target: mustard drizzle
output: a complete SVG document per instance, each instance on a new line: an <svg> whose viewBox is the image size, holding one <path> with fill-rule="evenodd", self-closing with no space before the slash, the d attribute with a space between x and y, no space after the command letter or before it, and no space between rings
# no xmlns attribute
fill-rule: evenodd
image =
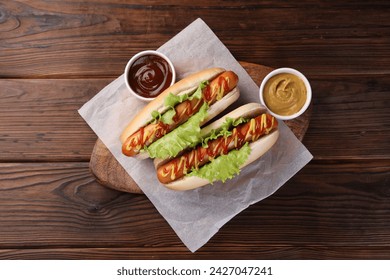
<svg viewBox="0 0 390 280"><path fill-rule="evenodd" d="M243 138L245 140L239 143L239 132L238 128L241 126L236 127L232 130L232 134L229 136L223 138L225 139L218 138L213 140L218 144L213 145L210 143L208 148L199 147L199 148L192 150L185 155L181 156L178 163L174 162L173 164L167 166L162 169L162 176L165 177L169 176L172 181L176 179L176 175L183 166L183 174L187 174L189 168L191 165L195 169L199 169L199 154L203 152L203 153L208 155L211 161L217 154L218 150L222 147L222 155L232 141L234 144L234 148L239 148L246 142L253 142L260 138L263 134L269 134L270 131L275 128L275 118L272 116L270 117L271 121L269 127L267 124L267 114L263 114L259 117L250 119L249 123L249 127L245 134ZM213 147L212 153L208 153L207 150L211 147Z"/></svg>

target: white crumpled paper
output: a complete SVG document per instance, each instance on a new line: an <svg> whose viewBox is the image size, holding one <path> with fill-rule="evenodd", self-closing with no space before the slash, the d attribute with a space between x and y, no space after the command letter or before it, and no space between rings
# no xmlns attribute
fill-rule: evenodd
<svg viewBox="0 0 390 280"><path fill-rule="evenodd" d="M161 185L156 178L152 160L138 160L122 155L119 136L130 120L145 104L132 96L126 88L122 75L103 89L79 110L80 114L143 191L187 247L193 252L197 250L202 246L228 221L247 207L271 195L312 159L312 156L284 123L280 122L280 136L276 144L261 159L246 167L237 177L224 183L218 183L190 191L181 192L169 190ZM178 80L190 73L206 68L217 66L232 70L240 77L239 87L241 95L235 106L251 102L259 102L258 87L229 51L205 23L201 19L197 19L186 28L158 49L172 60L177 72Z"/></svg>

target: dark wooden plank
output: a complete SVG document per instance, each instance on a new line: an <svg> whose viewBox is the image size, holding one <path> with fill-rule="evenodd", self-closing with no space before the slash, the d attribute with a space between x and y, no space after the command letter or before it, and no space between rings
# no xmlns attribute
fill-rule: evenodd
<svg viewBox="0 0 390 280"><path fill-rule="evenodd" d="M169 226L145 196L121 193L101 186L95 182L88 170L87 163L36 163L12 164L2 163L0 167L0 249L83 248L87 247L94 248L129 247L153 251L155 256L161 257L169 251L183 252L184 246ZM302 170L271 197L251 206L231 220L199 252L222 257L228 252L232 253L232 258L242 256L242 251L258 248L281 246L304 247L315 250L315 246L332 247L352 247L351 252L367 247L368 252L374 253L376 249L390 244L390 211L388 206L390 202L389 180L390 172L390 160L381 161L339 162L314 161ZM378 249L381 256L384 252ZM341 256L338 250L335 254Z"/></svg>
<svg viewBox="0 0 390 280"><path fill-rule="evenodd" d="M67 161L88 160L97 137L76 111L106 85L112 81L111 79L63 80L36 80L32 79L18 80L4 80L0 81L0 161L41 161L45 160L54 161Z"/></svg>
<svg viewBox="0 0 390 280"><path fill-rule="evenodd" d="M2 163L0 167L0 225L0 248L20 247L85 246L114 246L147 244L153 246L163 242L180 244L179 240L173 232L146 197L142 195L129 195L103 187L94 180L88 169L88 163L28 163L24 164L12 163ZM152 241L156 236L156 231L163 239Z"/></svg>
<svg viewBox="0 0 390 280"><path fill-rule="evenodd" d="M155 248L145 247L128 247L124 246L120 248L44 248L22 249L0 249L0 259L14 259L18 260L23 259L47 259L51 260L58 259L75 259L80 260L84 259L93 260L121 259L126 260L170 260L174 259L195 260L200 260L204 259L213 260L234 260L238 259L245 260L257 260L261 259L280 260L288 260L305 259L314 260L318 259L359 260L379 260L388 259L390 255L390 246L384 246L355 247L347 246L281 246L264 244L255 246L247 246L239 248L234 247L232 248L222 246L209 249L201 249L195 253L191 253L184 248L176 247L159 247Z"/></svg>
<svg viewBox="0 0 390 280"><path fill-rule="evenodd" d="M96 140L96 136L76 111L113 79L24 79L20 80L6 79L0 79L0 161L89 161L92 150ZM340 77L318 76L311 77L313 92L313 107L311 120L304 143L317 159L386 159L390 157L389 151L390 127L390 96L387 91L390 87L388 75L379 75L375 77L353 76ZM254 80L259 84L261 76Z"/></svg>
<svg viewBox="0 0 390 280"><path fill-rule="evenodd" d="M0 1L0 163L0 259L68 258L97 259L228 259L322 259L326 258L355 259L389 259L390 230L389 151L390 128L389 121L389 86L390 3L383 1L244 1L177 1L172 3L161 0L148 1L147 5L130 3L124 0L76 0L60 1L27 0L25 1ZM88 170L88 161L96 137L75 111L114 78L121 74L128 58L140 50L157 48L198 17L202 17L238 60L276 67L287 66L299 69L308 76L313 85L314 105L312 120L304 142L316 158L295 176L273 196L250 207L233 219L198 252L191 255L145 196L127 194L104 188L95 181ZM75 161L68 164L56 161Z"/></svg>
<svg viewBox="0 0 390 280"><path fill-rule="evenodd" d="M165 1L151 1L148 5L132 4L125 1L62 1L52 2L31 1L2 1L0 11L2 25L0 29L0 77L17 78L24 77L52 77L61 78L94 76L107 77L115 77L122 73L127 60L138 51L146 49L156 49L198 17L202 17L239 60L275 67L292 66L312 75L389 74L388 46L390 42L390 22L388 18L389 5L383 1L372 2L354 1L339 4L335 1L314 3L310 2L294 3L267 1L262 2L252 1L246 3L219 1L185 1L172 4Z"/></svg>
<svg viewBox="0 0 390 280"><path fill-rule="evenodd" d="M387 75L378 75L374 77L362 76L346 76L332 77L326 76L314 77L310 80L313 91L313 108L309 127L303 142L312 153L316 159L386 159L390 159L390 109L390 97L389 93L390 81Z"/></svg>

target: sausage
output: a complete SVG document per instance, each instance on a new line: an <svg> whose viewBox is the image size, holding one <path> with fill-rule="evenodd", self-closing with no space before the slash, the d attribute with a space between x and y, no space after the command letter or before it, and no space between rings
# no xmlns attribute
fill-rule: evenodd
<svg viewBox="0 0 390 280"><path fill-rule="evenodd" d="M234 72L230 71L225 71L225 72L221 74L211 81L209 85L203 90L203 97L208 104L208 105L212 105L213 104L217 101L223 98L224 94L225 95L237 86L238 82L238 77Z"/></svg>
<svg viewBox="0 0 390 280"><path fill-rule="evenodd" d="M233 71L225 71L210 82L202 91L202 99L193 98L192 100L187 100L175 106L176 113L172 119L174 123L170 124L165 124L161 121L157 121L156 123L151 123L141 128L126 139L122 146L122 153L128 156L134 156L142 150L144 146L148 146L155 141L176 128L188 120L193 115L200 110L205 101L210 106L219 100L237 86L238 81L238 77Z"/></svg>
<svg viewBox="0 0 390 280"><path fill-rule="evenodd" d="M143 147L149 145L166 134L174 129L189 119L191 115L198 111L204 102L201 98L201 100L194 98L194 99L185 101L175 106L176 113L171 120L173 120L172 124L166 124L161 121L157 121L156 123L151 123L141 128L126 139L122 146L122 153L128 156L133 156L140 152Z"/></svg>
<svg viewBox="0 0 390 280"><path fill-rule="evenodd" d="M269 133L276 128L278 124L276 119L272 116L268 114L261 114L260 116L253 118L247 122L238 126L233 129L231 135L226 137L221 136L216 139L209 141L207 147L199 146L191 150L161 166L157 170L157 177L161 183L166 184L181 178L193 169L198 169L220 155L223 155L234 149L239 149L247 142L253 142L257 140L262 136Z"/></svg>

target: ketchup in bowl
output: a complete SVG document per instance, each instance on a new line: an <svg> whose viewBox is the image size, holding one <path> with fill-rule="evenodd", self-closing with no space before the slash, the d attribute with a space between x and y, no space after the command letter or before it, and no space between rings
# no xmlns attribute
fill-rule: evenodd
<svg viewBox="0 0 390 280"><path fill-rule="evenodd" d="M156 97L175 82L175 72L172 64L167 57L160 53L153 51L145 51L138 54L131 59L126 67L125 72L126 85L133 94L140 99L148 101L153 99Z"/></svg>

